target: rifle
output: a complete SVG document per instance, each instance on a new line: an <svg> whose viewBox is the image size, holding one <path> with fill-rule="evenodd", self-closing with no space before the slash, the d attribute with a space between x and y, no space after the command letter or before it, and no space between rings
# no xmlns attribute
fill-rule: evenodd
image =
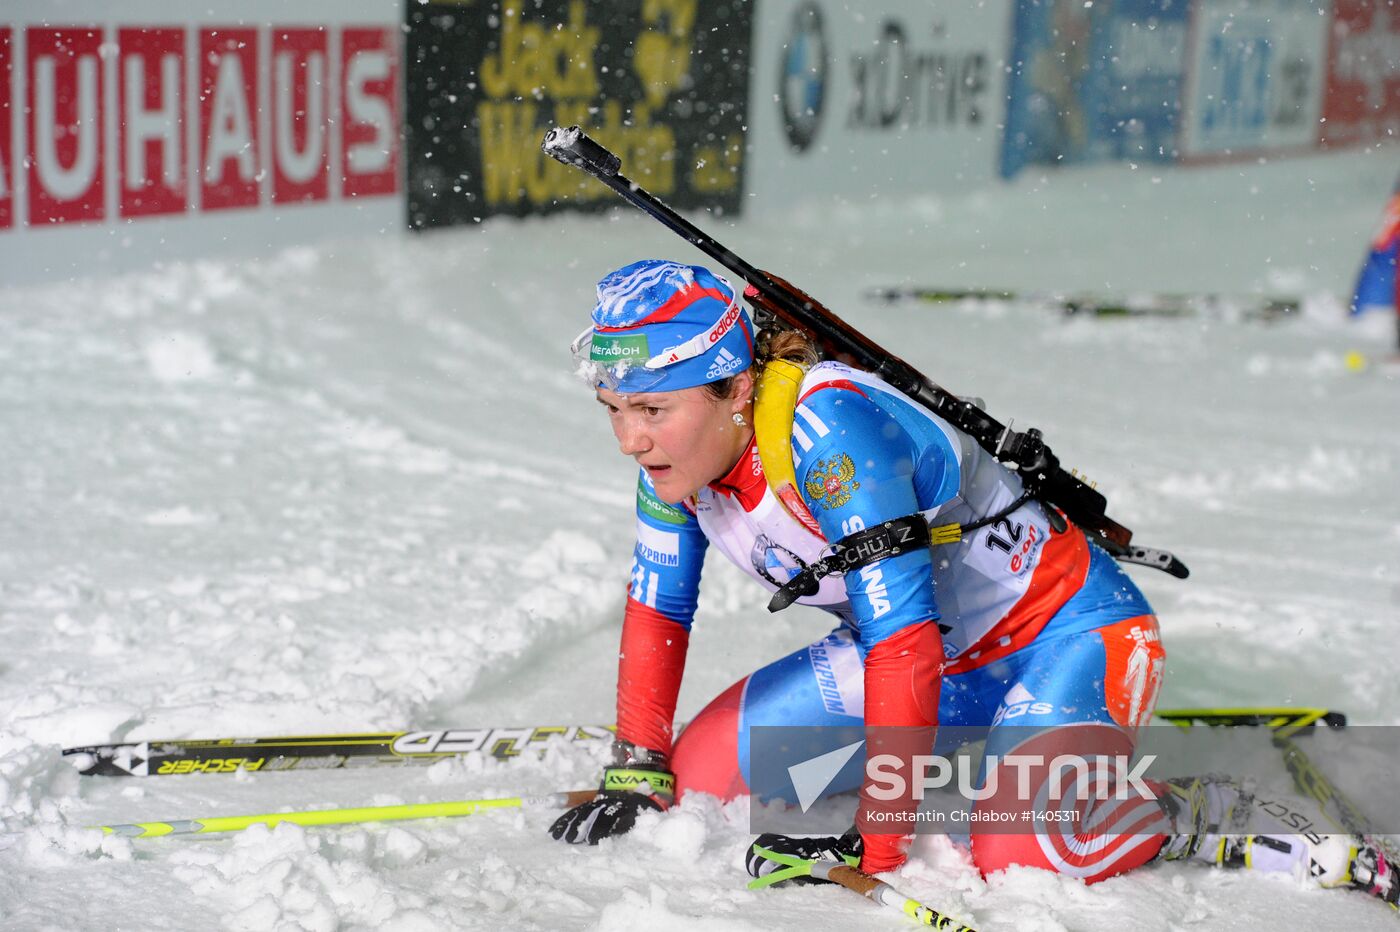
<svg viewBox="0 0 1400 932"><path fill-rule="evenodd" d="M541 144L545 154L588 173L744 280L746 298L756 311L756 322L775 319L808 335L828 357L872 373L973 438L982 448L1018 473L1028 494L1059 510L1118 560L1159 569L1183 580L1190 573L1185 565L1168 551L1132 546L1132 531L1107 516L1105 496L1063 468L1037 428L1016 432L993 418L972 402L954 395L841 319L821 303L782 278L755 267L678 214L673 209L621 173L621 159L576 127L550 129ZM1052 524L1061 520L1053 510L1047 509Z"/></svg>

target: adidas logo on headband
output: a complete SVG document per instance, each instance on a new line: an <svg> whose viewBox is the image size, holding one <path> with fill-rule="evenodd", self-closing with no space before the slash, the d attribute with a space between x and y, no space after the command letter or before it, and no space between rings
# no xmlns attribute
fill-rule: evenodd
<svg viewBox="0 0 1400 932"><path fill-rule="evenodd" d="M741 358L737 357L727 349L721 347L715 360L706 372L706 380L716 380L744 367L746 363Z"/></svg>

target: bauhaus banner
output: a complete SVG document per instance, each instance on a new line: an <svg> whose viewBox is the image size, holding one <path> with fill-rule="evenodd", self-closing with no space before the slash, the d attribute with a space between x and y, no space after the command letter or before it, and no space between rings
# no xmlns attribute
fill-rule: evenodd
<svg viewBox="0 0 1400 932"><path fill-rule="evenodd" d="M279 19L284 5L268 1L204 5L192 11L131 2L117 16L103 3L65 2L61 21L43 15L42 4L18 4L0 25L0 233L7 241L0 267L7 281L119 271L140 266L152 248L165 260L228 252L231 244L288 245L333 229L343 233L378 231L401 217L401 45L393 6L380 0L300 5L294 22Z"/></svg>

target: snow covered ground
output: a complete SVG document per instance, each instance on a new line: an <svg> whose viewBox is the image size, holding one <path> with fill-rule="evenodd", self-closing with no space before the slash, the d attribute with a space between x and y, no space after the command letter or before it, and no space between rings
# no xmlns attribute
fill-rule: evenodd
<svg viewBox="0 0 1400 932"><path fill-rule="evenodd" d="M569 372L566 344L586 322L593 284L603 272L640 256L703 258L649 219L622 210L606 219L566 217L296 250L262 263L202 262L124 278L0 292L0 821L0 927L12 929L222 926L235 929L470 928L888 929L901 924L838 888L746 892L742 867L748 805L694 801L613 843L581 851L545 839L550 813L493 813L460 820L138 841L104 839L82 825L302 808L516 795L590 786L598 761L580 749L504 764L441 763L429 769L79 781L58 748L112 739L611 721L618 627L632 540L633 466L617 454L602 414ZM803 208L705 225L751 261L794 280L953 390L983 396L994 415L1043 428L1066 463L1090 474L1143 543L1173 548L1194 570L1188 583L1134 571L1159 612L1171 661L1162 705L1318 703L1344 710L1358 723L1400 724L1396 642L1400 610L1400 374L1380 362L1395 339L1387 321L1360 328L1342 323L1341 305L1400 162L1394 149L1193 170L1116 166L1021 178L1008 187L951 198ZM1092 887L1027 870L982 881L946 838L920 839L900 881L909 892L983 929L1169 930L1392 926L1387 910L1364 897L1173 864ZM994 307L874 306L860 293L880 284L1303 293L1304 317L1272 325L1225 320L1064 320L1023 302ZM740 675L825 633L826 619L801 608L770 618L763 595L717 559L710 562L679 713L686 718ZM1360 372L1345 363L1352 349L1372 357Z"/></svg>

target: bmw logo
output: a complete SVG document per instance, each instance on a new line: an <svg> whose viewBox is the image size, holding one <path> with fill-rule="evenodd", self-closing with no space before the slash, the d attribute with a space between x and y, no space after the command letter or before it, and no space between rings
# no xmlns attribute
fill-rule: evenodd
<svg viewBox="0 0 1400 932"><path fill-rule="evenodd" d="M810 0L795 8L781 59L779 81L779 100L786 136L791 146L798 152L806 151L812 143L819 126L823 108L829 57L821 9Z"/></svg>
<svg viewBox="0 0 1400 932"><path fill-rule="evenodd" d="M776 587L782 587L807 566L803 560L791 551L773 541L766 534L760 534L754 543L751 552L751 564L757 573Z"/></svg>

